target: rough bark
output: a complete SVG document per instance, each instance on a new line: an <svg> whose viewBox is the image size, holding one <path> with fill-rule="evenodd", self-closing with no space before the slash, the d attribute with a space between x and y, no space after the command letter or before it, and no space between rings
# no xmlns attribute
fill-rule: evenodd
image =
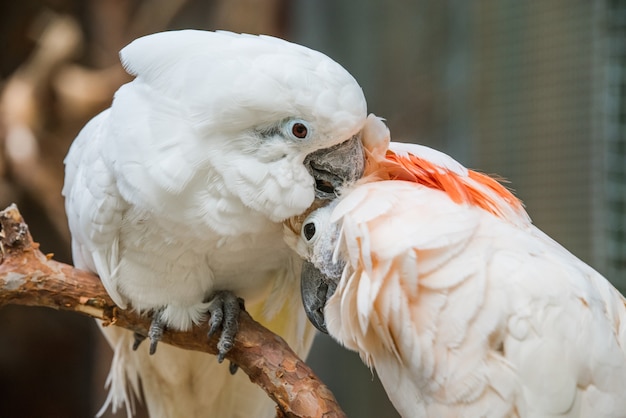
<svg viewBox="0 0 626 418"><path fill-rule="evenodd" d="M51 255L44 255L33 240L16 206L12 205L0 213L0 307L7 304L38 306L77 312L102 320L106 326L119 326L146 335L150 325L150 318L116 306L106 292L97 276L53 260ZM283 339L263 327L252 319L244 310L239 317L239 331L233 348L226 357L237 365L276 402L279 417L345 417L333 395L306 364L296 356ZM206 324L186 333L166 329L162 342L182 348L216 354L217 337L207 338L208 328Z"/></svg>

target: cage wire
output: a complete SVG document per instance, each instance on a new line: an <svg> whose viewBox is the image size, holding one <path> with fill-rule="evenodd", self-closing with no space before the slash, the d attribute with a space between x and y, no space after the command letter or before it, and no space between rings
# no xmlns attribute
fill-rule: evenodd
<svg viewBox="0 0 626 418"><path fill-rule="evenodd" d="M604 18L600 20L600 25L604 20L604 29L597 32L606 46L603 64L606 87L603 92L604 115L600 116L605 124L603 141L605 150L605 198L604 196L606 221L604 232L606 239L606 252L604 259L607 277L611 280L624 292L626 291L626 2L622 0L607 0L605 3Z"/></svg>

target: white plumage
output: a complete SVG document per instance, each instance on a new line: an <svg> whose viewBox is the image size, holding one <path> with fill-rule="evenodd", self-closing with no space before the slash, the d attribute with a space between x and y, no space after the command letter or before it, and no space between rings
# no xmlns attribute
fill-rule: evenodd
<svg viewBox="0 0 626 418"><path fill-rule="evenodd" d="M279 334L303 357L308 351L313 335L302 309L291 295L299 289L300 262L283 242L280 221L303 212L315 199L315 182L303 160L312 152L339 144L358 134L365 121L365 101L359 85L342 67L324 55L301 46L271 37L188 30L155 34L138 39L120 52L125 69L137 78L117 91L112 106L88 123L75 140L66 159L65 195L75 266L96 272L116 304L142 311L162 309L167 326L184 330L204 319L208 299L215 290L229 290L246 300L246 307L255 318ZM115 409L125 404L131 412L128 380L136 393L139 375L151 416L185 416L256 417L273 415L272 402L241 373L231 377L226 365L219 365L214 357L161 345L155 356L148 356L146 346L132 352L132 333L111 326L104 330L116 353L109 378L111 386L109 401ZM295 136L294 124L305 126L305 137Z"/></svg>
<svg viewBox="0 0 626 418"><path fill-rule="evenodd" d="M626 417L626 300L607 280L531 224L520 203L508 191L484 175L467 170L457 170L449 157L420 146L391 144L386 154L370 146L370 177L361 184L343 191L339 201L313 212L305 221L300 239L288 238L293 246L323 274L319 276L303 274L303 290L307 281L319 280L323 289L332 281L338 286L321 307L315 300L308 306L310 318L319 321L316 310L322 308L326 327L330 335L350 349L357 351L365 362L375 368L393 404L403 417ZM369 137L364 142L377 143L377 138ZM366 127L365 132L384 132Z"/></svg>

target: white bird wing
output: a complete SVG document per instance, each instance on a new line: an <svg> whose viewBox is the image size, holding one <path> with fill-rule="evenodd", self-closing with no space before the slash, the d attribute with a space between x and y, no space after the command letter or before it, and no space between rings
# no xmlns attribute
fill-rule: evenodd
<svg viewBox="0 0 626 418"><path fill-rule="evenodd" d="M72 145L71 151L65 159L66 173L63 194L66 199L66 211L72 236L72 248L74 265L78 268L98 273L105 288L115 303L125 308L128 301L119 294L115 280L115 271L119 263L119 227L127 204L120 196L116 185L116 181L94 143L105 140L104 128L110 115L110 111L106 110L90 121L82 130Z"/></svg>
<svg viewBox="0 0 626 418"><path fill-rule="evenodd" d="M621 417L626 409L626 310L624 298L601 276L532 226L523 227L493 215L481 208L453 202L445 193L416 184L399 181L383 181L363 185L343 197L332 216L342 223L342 246L349 266L325 311L329 332L375 367L392 401L403 416L528 417Z"/></svg>

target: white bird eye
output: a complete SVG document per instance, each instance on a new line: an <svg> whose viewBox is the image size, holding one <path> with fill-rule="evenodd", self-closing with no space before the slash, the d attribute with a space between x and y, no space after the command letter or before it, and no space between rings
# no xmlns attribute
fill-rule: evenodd
<svg viewBox="0 0 626 418"><path fill-rule="evenodd" d="M287 128L290 135L297 139L306 139L310 134L310 130L306 121L301 120L297 119L296 120L292 120L288 122Z"/></svg>

